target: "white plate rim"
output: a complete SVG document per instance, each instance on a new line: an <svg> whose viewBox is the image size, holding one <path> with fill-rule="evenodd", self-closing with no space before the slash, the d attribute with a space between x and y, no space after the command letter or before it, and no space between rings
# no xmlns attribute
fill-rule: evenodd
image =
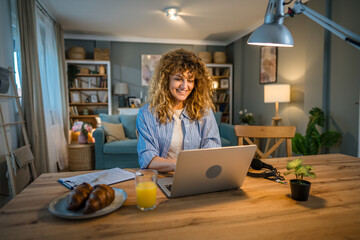
<svg viewBox="0 0 360 240"><path fill-rule="evenodd" d="M85 219L92 218L104 215L112 212L121 207L127 198L127 194L124 190L117 188L111 187L113 188L115 193L115 197L112 203L108 206L95 212L87 214L82 213L82 209L78 211L70 211L65 208L65 204L66 205L63 201L67 201L67 198L70 193L71 192L67 192L57 197L50 202L48 208L49 212L58 217L64 218L67 219Z"/></svg>

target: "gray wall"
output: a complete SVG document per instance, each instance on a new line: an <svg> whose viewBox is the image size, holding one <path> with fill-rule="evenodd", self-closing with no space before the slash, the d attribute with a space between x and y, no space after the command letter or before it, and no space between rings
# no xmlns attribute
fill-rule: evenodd
<svg viewBox="0 0 360 240"><path fill-rule="evenodd" d="M299 15L292 18L287 18L284 23L289 29L293 36L295 44L294 48L278 48L278 83L291 83L291 103L280 103L279 113L283 120L283 125L295 125L298 133L305 134L310 108L317 106L323 109L328 105L330 110L330 129L335 129L341 132L343 137L341 144L331 149L332 152L339 152L356 156L357 152L359 107L355 103L359 100L360 78L360 51L335 36L331 36L330 58L324 59L324 29L320 26L303 15ZM259 84L260 47L246 45L247 36L231 44L227 49L234 49L234 81L235 91L239 91L239 97L235 92L234 105L235 125L238 121L238 110L245 108L254 113L258 125L270 125L272 117L276 114L274 104L265 104L263 98L264 94L263 85ZM334 21L360 35L360 17L357 13L360 8L360 1L351 1L333 0L332 16ZM310 8L324 15L326 0L312 0L307 4ZM323 90L328 86L324 82L324 64L328 60L330 64L330 91ZM325 102L325 95L329 94L330 100Z"/></svg>
<svg viewBox="0 0 360 240"><path fill-rule="evenodd" d="M10 4L9 0L0 0L0 34L1 38L0 45L0 66L6 68L9 66L13 67L13 54L11 22L10 8ZM0 134L0 190L0 194L8 194L7 178L5 176L7 169L5 157L5 146L3 132L1 129ZM0 98L0 102L4 116L4 120L7 122L13 122L15 118L15 113L14 109L15 105L13 100L5 100ZM7 128L6 134L9 138L11 147L16 149L18 138L15 131L14 127Z"/></svg>

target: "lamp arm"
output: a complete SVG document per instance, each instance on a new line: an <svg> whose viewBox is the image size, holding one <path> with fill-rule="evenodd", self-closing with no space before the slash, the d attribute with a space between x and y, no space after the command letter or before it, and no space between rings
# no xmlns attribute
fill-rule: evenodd
<svg viewBox="0 0 360 240"><path fill-rule="evenodd" d="M291 17L295 14L300 14L302 13L309 18L337 36L355 47L360 50L360 36L354 33L338 24L331 20L323 16L315 11L304 5L301 2L297 1L294 4L293 8L289 8L289 12L288 13Z"/></svg>

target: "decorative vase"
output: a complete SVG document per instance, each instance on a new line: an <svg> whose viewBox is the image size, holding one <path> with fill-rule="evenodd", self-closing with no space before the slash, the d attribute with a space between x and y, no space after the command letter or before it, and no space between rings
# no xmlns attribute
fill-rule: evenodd
<svg viewBox="0 0 360 240"><path fill-rule="evenodd" d="M299 201L306 201L308 200L311 184L310 182L302 179L300 183L299 180L295 179L291 179L293 180L290 180L291 194L292 199Z"/></svg>
<svg viewBox="0 0 360 240"><path fill-rule="evenodd" d="M88 142L88 137L86 133L86 135L82 133L81 133L78 138L78 143L81 144L87 144Z"/></svg>

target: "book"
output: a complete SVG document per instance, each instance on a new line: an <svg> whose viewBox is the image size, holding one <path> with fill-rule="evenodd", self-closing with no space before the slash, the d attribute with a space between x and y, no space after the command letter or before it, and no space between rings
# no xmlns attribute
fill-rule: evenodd
<svg viewBox="0 0 360 240"><path fill-rule="evenodd" d="M93 186L100 184L104 184L109 185L129 180L134 179L135 177L134 173L118 168L114 168L106 170L91 173L83 174L71 177L65 178L59 178L58 182L68 188L71 189L75 188L76 186L85 182L89 183L92 187Z"/></svg>

